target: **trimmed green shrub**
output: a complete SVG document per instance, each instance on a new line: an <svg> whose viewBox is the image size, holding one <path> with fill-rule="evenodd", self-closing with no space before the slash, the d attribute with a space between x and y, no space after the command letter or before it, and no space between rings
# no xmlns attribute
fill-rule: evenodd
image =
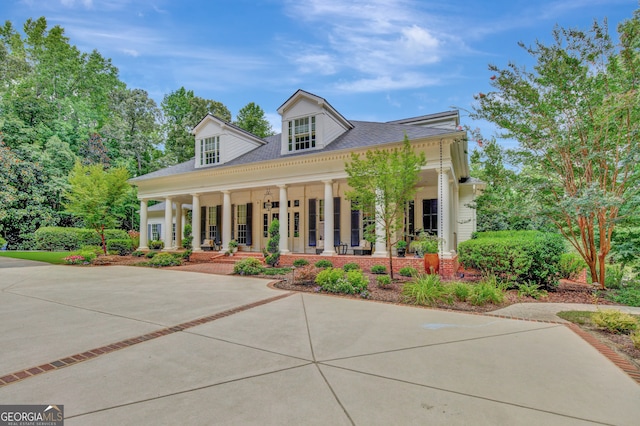
<svg viewBox="0 0 640 426"><path fill-rule="evenodd" d="M151 252L147 252L145 256L146 258L151 259L157 254L157 252L149 251Z"/></svg>
<svg viewBox="0 0 640 426"><path fill-rule="evenodd" d="M334 293L353 294L359 294L366 290L369 282L360 270L354 270L347 272L339 268L332 268L330 267L317 274L316 282L322 290Z"/></svg>
<svg viewBox="0 0 640 426"><path fill-rule="evenodd" d="M571 252L561 254L559 262L559 274L560 278L567 279L575 279L582 270L587 266L585 262L579 254Z"/></svg>
<svg viewBox="0 0 640 426"><path fill-rule="evenodd" d="M298 267L296 268L301 267L309 265L309 264L308 260L300 258L301 259L295 259L293 262L293 266Z"/></svg>
<svg viewBox="0 0 640 426"><path fill-rule="evenodd" d="M104 252L101 246L97 245L84 245L80 247L79 251L89 251L93 252L96 256L99 256L104 254Z"/></svg>
<svg viewBox="0 0 640 426"><path fill-rule="evenodd" d="M182 259L187 261L189 260L193 250L189 249L182 252L181 257Z"/></svg>
<svg viewBox="0 0 640 426"><path fill-rule="evenodd" d="M352 263L346 263L342 268L344 271L359 270L361 266L356 263L350 262Z"/></svg>
<svg viewBox="0 0 640 426"><path fill-rule="evenodd" d="M440 302L445 301L450 302L450 296L440 279L440 276L436 274L423 274L418 276L412 281L405 284L402 290L402 294L404 298L405 302L420 305L434 305Z"/></svg>
<svg viewBox="0 0 640 426"><path fill-rule="evenodd" d="M100 234L93 229L79 228L51 227L40 227L34 234L36 248L40 250L76 250L85 245L96 245L101 246L102 243ZM105 229L105 241L116 239L128 239L129 237L126 231L117 229Z"/></svg>
<svg viewBox="0 0 640 426"><path fill-rule="evenodd" d="M178 266L181 265L181 261L172 254L170 253L158 253L148 262L148 266L157 267Z"/></svg>
<svg viewBox="0 0 640 426"><path fill-rule="evenodd" d="M459 244L459 261L467 267L478 269L483 273L495 275L504 280L522 283L532 282L548 289L554 288L558 283L558 277L560 257L565 250L564 239L558 234L535 231L493 231L485 233L476 233L477 237Z"/></svg>
<svg viewBox="0 0 640 426"><path fill-rule="evenodd" d="M134 257L142 257L146 254L144 252L140 251L135 251L130 254Z"/></svg>
<svg viewBox="0 0 640 426"><path fill-rule="evenodd" d="M275 252L270 254L265 257L265 263L272 267L276 267L278 265L280 258L280 254L279 252Z"/></svg>
<svg viewBox="0 0 640 426"><path fill-rule="evenodd" d="M192 247L193 238L192 231L192 226L190 223L186 223L184 226L182 243L181 243L183 248L187 249L191 249Z"/></svg>
<svg viewBox="0 0 640 426"><path fill-rule="evenodd" d="M252 257L248 257L237 262L234 266L233 273L241 275L257 275L261 273L264 268L261 262L257 259Z"/></svg>
<svg viewBox="0 0 640 426"><path fill-rule="evenodd" d="M323 258L315 263L315 266L318 268L332 268L333 266L332 262Z"/></svg>
<svg viewBox="0 0 640 426"><path fill-rule="evenodd" d="M160 240L152 240L148 242L149 248L153 250L160 250L164 248L164 242Z"/></svg>
<svg viewBox="0 0 640 426"><path fill-rule="evenodd" d="M116 239L107 241L107 250L110 252L115 252L121 256L126 256L130 254L134 249L133 245L133 241L129 238L125 239Z"/></svg>
<svg viewBox="0 0 640 426"><path fill-rule="evenodd" d="M382 265L373 265L371 268L371 273L376 274L385 274L387 273L387 269L386 266Z"/></svg>
<svg viewBox="0 0 640 426"><path fill-rule="evenodd" d="M637 329L638 329L638 320L632 315L611 309L606 310L601 310L593 313L592 318L593 322L600 327L603 328L612 333L621 334L627 334Z"/></svg>
<svg viewBox="0 0 640 426"><path fill-rule="evenodd" d="M391 286L392 281L390 276L388 275L381 275L376 277L376 283L378 287L382 288L386 288L390 286Z"/></svg>
<svg viewBox="0 0 640 426"><path fill-rule="evenodd" d="M408 267L404 267L399 270L399 274L402 276L409 277L417 275L418 272L417 271L415 268L407 266Z"/></svg>

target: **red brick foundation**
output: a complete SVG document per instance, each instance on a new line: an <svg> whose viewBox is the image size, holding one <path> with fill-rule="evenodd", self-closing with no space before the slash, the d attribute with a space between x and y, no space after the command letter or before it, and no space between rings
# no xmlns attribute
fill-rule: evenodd
<svg viewBox="0 0 640 426"><path fill-rule="evenodd" d="M451 280L456 278L456 274L459 266L458 257L457 253L454 257L450 258L440 258L440 264L439 271L442 278L446 280Z"/></svg>

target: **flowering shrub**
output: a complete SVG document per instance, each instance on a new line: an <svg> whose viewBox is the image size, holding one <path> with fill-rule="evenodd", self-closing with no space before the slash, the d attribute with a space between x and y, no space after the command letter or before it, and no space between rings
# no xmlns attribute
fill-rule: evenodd
<svg viewBox="0 0 640 426"><path fill-rule="evenodd" d="M86 260L83 256L79 255L71 255L64 258L62 259L64 260L66 264L75 265L83 264L87 261Z"/></svg>

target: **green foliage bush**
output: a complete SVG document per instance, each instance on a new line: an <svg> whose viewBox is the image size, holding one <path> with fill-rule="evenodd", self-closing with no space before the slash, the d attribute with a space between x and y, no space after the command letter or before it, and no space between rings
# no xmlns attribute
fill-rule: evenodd
<svg viewBox="0 0 640 426"><path fill-rule="evenodd" d="M633 315L610 309L597 311L592 316L593 322L600 327L603 328L612 333L621 334L627 334L637 329L638 329L638 320Z"/></svg>
<svg viewBox="0 0 640 426"><path fill-rule="evenodd" d="M462 282L455 282L449 285L450 292L458 301L463 302L467 301L471 294L473 290L473 288L470 284Z"/></svg>
<svg viewBox="0 0 640 426"><path fill-rule="evenodd" d="M35 244L37 249L42 250L76 250L85 245L95 245L102 246L101 236L94 229L78 228L52 227L42 227L35 231ZM105 229L105 241L116 239L128 239L129 237L126 231L117 229Z"/></svg>
<svg viewBox="0 0 640 426"><path fill-rule="evenodd" d="M352 263L346 263L342 268L344 271L359 270L361 266L356 263L350 262Z"/></svg>
<svg viewBox="0 0 640 426"><path fill-rule="evenodd" d="M373 265L371 268L371 273L376 274L385 274L387 273L387 269L386 266L382 265Z"/></svg>
<svg viewBox="0 0 640 426"><path fill-rule="evenodd" d="M146 258L151 259L157 254L157 252L149 251L151 252L147 252L145 256Z"/></svg>
<svg viewBox="0 0 640 426"><path fill-rule="evenodd" d="M475 268L486 274L495 275L505 280L521 283L527 283L532 282L548 289L554 288L558 283L558 277L560 257L565 250L564 239L558 234L535 231L493 231L482 233L476 233L476 238L463 242L459 244L459 259L466 267Z"/></svg>
<svg viewBox="0 0 640 426"><path fill-rule="evenodd" d="M414 276L417 274L417 270L415 268L407 266L400 269L399 272L400 275L403 276L409 277Z"/></svg>
<svg viewBox="0 0 640 426"><path fill-rule="evenodd" d="M153 250L160 250L164 248L164 242L160 240L152 240L148 242L149 248Z"/></svg>
<svg viewBox="0 0 640 426"><path fill-rule="evenodd" d="M148 262L148 266L157 267L178 266L181 265L181 260L172 254L170 253L158 253Z"/></svg>
<svg viewBox="0 0 640 426"><path fill-rule="evenodd" d="M7 245L7 241L3 238L0 235L0 248L2 248L6 243Z"/></svg>
<svg viewBox="0 0 640 426"><path fill-rule="evenodd" d="M611 294L610 299L616 303L624 305L636 307L640 307L640 286L628 286L630 287L625 287L617 291L612 295Z"/></svg>
<svg viewBox="0 0 640 426"><path fill-rule="evenodd" d="M439 275L435 274L423 274L418 276L413 280L405 284L402 290L402 294L406 302L418 305L434 305L445 300L449 301L449 293L441 281Z"/></svg>
<svg viewBox="0 0 640 426"><path fill-rule="evenodd" d="M315 266L318 268L332 268L333 266L332 262L323 258L315 263Z"/></svg>
<svg viewBox="0 0 640 426"><path fill-rule="evenodd" d="M293 262L293 266L295 266L297 268L309 265L309 264L308 260L300 258L301 259L295 259Z"/></svg>
<svg viewBox="0 0 640 426"><path fill-rule="evenodd" d="M571 252L561 254L559 264L559 277L565 279L575 279L582 270L586 268L586 263L579 254Z"/></svg>
<svg viewBox="0 0 640 426"><path fill-rule="evenodd" d="M134 249L133 245L133 241L129 238L125 239L116 239L107 241L107 250L110 252L115 252L121 256L126 256L130 254Z"/></svg>
<svg viewBox="0 0 640 426"><path fill-rule="evenodd" d="M369 283L367 279L360 270L353 270L346 273L343 269L330 267L318 273L315 282L319 285L322 290L334 293L353 294L359 294L366 290Z"/></svg>
<svg viewBox="0 0 640 426"><path fill-rule="evenodd" d="M191 249L192 247L193 238L192 231L192 224L188 223L184 225L182 244L182 247L186 249Z"/></svg>
<svg viewBox="0 0 640 426"><path fill-rule="evenodd" d="M537 284L518 284L518 297L531 297L537 300L541 298L545 298L548 294L547 291L540 289Z"/></svg>
<svg viewBox="0 0 640 426"><path fill-rule="evenodd" d="M636 349L640 349L640 331L636 331L632 333L631 333L630 337L633 344Z"/></svg>
<svg viewBox="0 0 640 426"><path fill-rule="evenodd" d="M90 264L94 261L97 256L95 252L91 250L79 250L79 251L72 252L71 254L63 259L66 264L74 265L85 264Z"/></svg>
<svg viewBox="0 0 640 426"><path fill-rule="evenodd" d="M496 304L500 304L504 301L506 288L506 285L501 283L496 276L489 276L484 278L474 286L468 300L472 304L478 306L482 306L488 303Z"/></svg>
<svg viewBox="0 0 640 426"><path fill-rule="evenodd" d="M380 275L376 277L376 282L378 287L382 288L386 288L390 286L391 286L392 282L391 277L388 275Z"/></svg>
<svg viewBox="0 0 640 426"><path fill-rule="evenodd" d="M277 252L276 253L272 253L268 255L265 257L265 261L269 266L274 267L278 265L280 258L280 254L281 253Z"/></svg>
<svg viewBox="0 0 640 426"><path fill-rule="evenodd" d="M134 257L142 257L146 254L144 252L140 251L135 251L130 254Z"/></svg>
<svg viewBox="0 0 640 426"><path fill-rule="evenodd" d="M193 250L189 249L181 253L181 258L188 261L189 260Z"/></svg>
<svg viewBox="0 0 640 426"><path fill-rule="evenodd" d="M234 266L233 273L241 275L257 275L261 273L264 268L261 262L257 259L252 257L248 257L237 262Z"/></svg>
<svg viewBox="0 0 640 426"><path fill-rule="evenodd" d="M84 245L80 247L79 251L90 251L94 253L97 257L105 253L104 252L101 246L97 245Z"/></svg>

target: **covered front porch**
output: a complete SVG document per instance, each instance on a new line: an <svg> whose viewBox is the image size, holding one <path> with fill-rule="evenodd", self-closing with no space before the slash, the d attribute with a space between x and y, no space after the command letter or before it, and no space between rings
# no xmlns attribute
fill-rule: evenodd
<svg viewBox="0 0 640 426"><path fill-rule="evenodd" d="M171 250L182 246L183 229L188 217L186 213L190 209L194 253L209 250L227 252L232 240L237 242L241 251L261 253L267 245L270 225L277 218L279 222L279 248L281 255L298 254L327 256L346 255L368 255L374 258L388 258L381 226L376 222L376 240L373 244L365 241L364 232L367 225L376 221L361 211L354 210L344 194L349 190L345 176L331 179L310 179L305 182L264 182L263 186L242 187L168 194L162 197L145 198L140 201L140 248L144 250L154 236L164 241L165 250ZM472 186L458 183L450 169L423 169L415 200L407 206L405 235L410 235L422 229L435 233L444 240L441 254L446 258L454 255L459 235L465 237L472 224L465 221L463 202L473 197ZM148 203L152 199L165 202L161 236L150 234Z"/></svg>

